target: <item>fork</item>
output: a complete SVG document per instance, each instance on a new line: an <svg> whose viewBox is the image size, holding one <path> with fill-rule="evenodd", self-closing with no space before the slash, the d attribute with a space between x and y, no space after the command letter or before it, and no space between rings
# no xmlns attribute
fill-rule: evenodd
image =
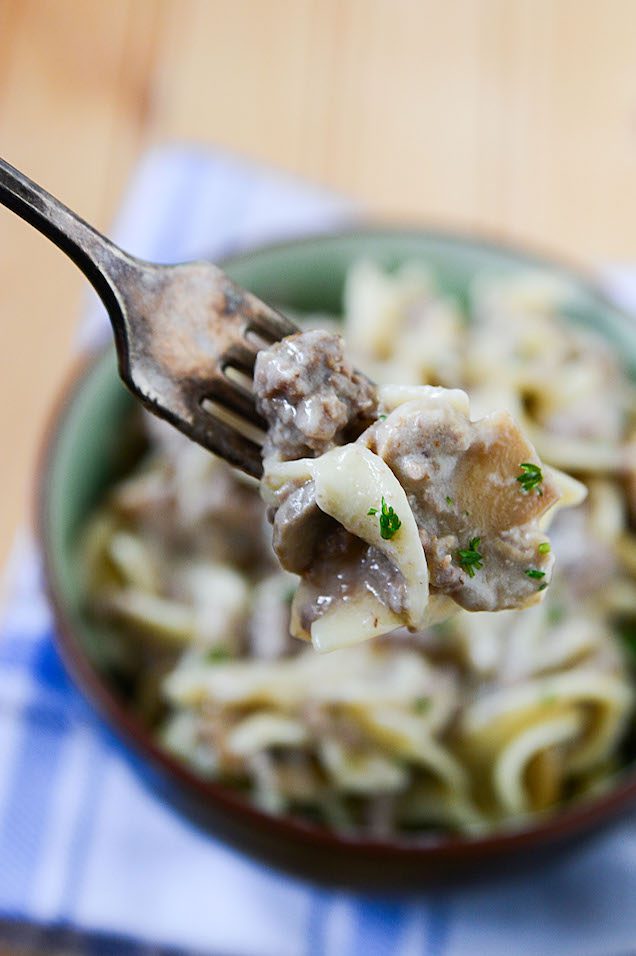
<svg viewBox="0 0 636 956"><path fill-rule="evenodd" d="M171 423L191 439L257 479L262 473L261 436L267 425L257 412L251 382L257 351L299 330L295 324L234 282L219 268L206 260L174 265L157 264L138 259L121 249L25 175L0 158L0 202L39 230L73 260L92 284L108 312L114 333L120 378L149 411Z"/></svg>

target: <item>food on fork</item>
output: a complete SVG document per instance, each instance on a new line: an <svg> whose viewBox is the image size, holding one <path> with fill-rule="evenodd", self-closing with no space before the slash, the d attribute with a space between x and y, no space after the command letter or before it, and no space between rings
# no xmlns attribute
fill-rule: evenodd
<svg viewBox="0 0 636 956"><path fill-rule="evenodd" d="M268 424L261 489L272 516L274 549L283 568L302 577L292 605L292 634L312 641L318 650L331 650L406 626L414 631L449 616L461 607L474 612L519 609L539 602L550 582L554 559L545 529L557 506L579 503L586 494L581 484L543 463L508 411L499 411L472 422L466 392L434 386L375 386L348 363L340 335L314 330L293 335L258 353L253 380L258 409Z"/></svg>

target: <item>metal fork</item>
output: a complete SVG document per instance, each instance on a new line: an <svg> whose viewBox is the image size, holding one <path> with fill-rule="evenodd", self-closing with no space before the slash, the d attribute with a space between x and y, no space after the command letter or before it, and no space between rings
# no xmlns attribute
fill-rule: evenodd
<svg viewBox="0 0 636 956"><path fill-rule="evenodd" d="M214 264L204 261L173 265L155 264L138 259L122 250L25 175L0 158L0 202L35 227L67 254L86 275L107 309L114 332L120 376L129 389L152 412L171 423L185 435L254 477L262 476L262 463L259 434L266 426L256 409L250 382L258 350L298 330L295 324L236 284Z"/></svg>

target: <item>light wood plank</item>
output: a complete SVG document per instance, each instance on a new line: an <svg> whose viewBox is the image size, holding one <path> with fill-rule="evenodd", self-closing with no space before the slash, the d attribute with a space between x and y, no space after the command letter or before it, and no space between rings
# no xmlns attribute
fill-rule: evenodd
<svg viewBox="0 0 636 956"><path fill-rule="evenodd" d="M128 0L84 6L68 0L45 3L23 0L18 5L0 95L0 138L3 154L98 226L106 227L139 147L139 87L146 79L130 69L127 58L131 51L128 36L131 14ZM30 506L36 452L60 379L70 363L70 345L86 283L78 271L66 258L28 226L7 213L0 215L0 304L4 335L0 381L0 433L4 442L2 498L0 509L0 561L5 553L17 520Z"/></svg>

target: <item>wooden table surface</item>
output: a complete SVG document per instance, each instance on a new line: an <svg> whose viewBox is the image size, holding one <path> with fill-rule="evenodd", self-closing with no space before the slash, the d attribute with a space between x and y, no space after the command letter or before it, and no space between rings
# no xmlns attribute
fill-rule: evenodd
<svg viewBox="0 0 636 956"><path fill-rule="evenodd" d="M202 141L226 146L350 193L380 217L483 231L528 242L581 260L636 259L636 0L106 0L0 0L0 153L106 231L134 162L150 143L168 140ZM69 364L70 345L85 285L78 271L46 241L11 214L0 211L0 304L1 322L0 427L3 479L0 500L0 562L30 496L35 449L54 395Z"/></svg>

